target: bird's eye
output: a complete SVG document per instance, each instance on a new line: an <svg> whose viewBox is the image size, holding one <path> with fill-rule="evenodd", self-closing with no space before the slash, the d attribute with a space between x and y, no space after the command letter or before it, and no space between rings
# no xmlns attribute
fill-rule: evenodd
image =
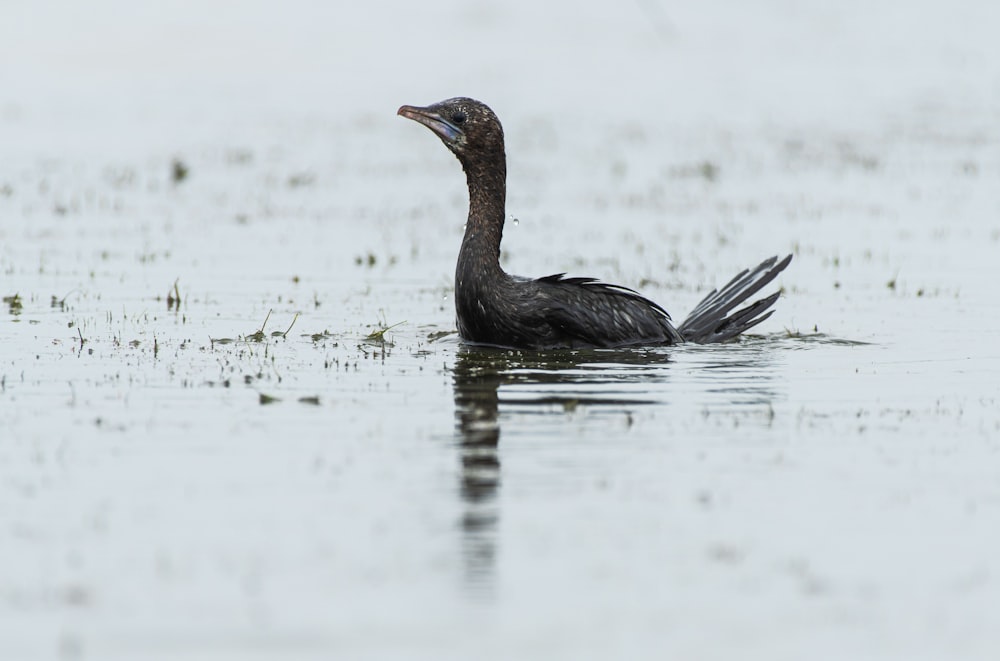
<svg viewBox="0 0 1000 661"><path fill-rule="evenodd" d="M455 111L451 116L451 120L456 124L462 124L466 121L467 117L466 113L462 111Z"/></svg>

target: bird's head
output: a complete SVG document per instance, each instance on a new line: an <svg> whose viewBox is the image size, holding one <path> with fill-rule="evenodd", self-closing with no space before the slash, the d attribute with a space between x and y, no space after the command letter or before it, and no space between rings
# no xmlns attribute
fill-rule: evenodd
<svg viewBox="0 0 1000 661"><path fill-rule="evenodd" d="M458 97L439 102L426 107L418 107L405 105L399 108L397 114L425 125L439 137L442 141L463 163L473 154L503 153L504 144L502 127L495 113L485 104L470 98Z"/></svg>

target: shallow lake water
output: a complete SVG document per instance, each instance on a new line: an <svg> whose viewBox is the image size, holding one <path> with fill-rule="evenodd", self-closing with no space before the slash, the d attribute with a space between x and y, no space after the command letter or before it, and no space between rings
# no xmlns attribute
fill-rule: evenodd
<svg viewBox="0 0 1000 661"><path fill-rule="evenodd" d="M57 18L24 4L0 28L0 150L0 658L691 659L988 659L1000 645L1000 298L1000 57L992 31L997 11L974 4L917 3L902 27L893 12L860 4L729 3L723 8L603 7L441 3L380 9L250 5L235 15L221 2L153 10L108 1L83 9L66 2ZM466 209L460 165L428 131L393 114L400 103L424 104L458 94L482 97L504 120L510 173L503 265L523 276L568 271L638 288L680 318L710 289L771 254L794 253L774 316L741 341L719 346L549 352L504 351L466 346L455 336L451 281Z"/></svg>

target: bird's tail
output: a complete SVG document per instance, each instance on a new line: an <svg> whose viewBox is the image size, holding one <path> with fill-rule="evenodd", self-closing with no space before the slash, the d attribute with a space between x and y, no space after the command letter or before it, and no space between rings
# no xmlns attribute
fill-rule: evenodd
<svg viewBox="0 0 1000 661"><path fill-rule="evenodd" d="M771 257L752 270L744 270L736 276L722 289L710 292L692 311L678 329L685 340L701 344L724 342L737 336L767 319L773 312L770 308L780 296L780 291L757 301L731 314L732 310L743 303L774 279L791 262L792 254L779 261L777 257Z"/></svg>

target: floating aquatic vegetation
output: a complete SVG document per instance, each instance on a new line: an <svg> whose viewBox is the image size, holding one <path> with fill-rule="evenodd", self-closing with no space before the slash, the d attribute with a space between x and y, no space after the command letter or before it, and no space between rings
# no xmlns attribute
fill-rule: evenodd
<svg viewBox="0 0 1000 661"><path fill-rule="evenodd" d="M185 180L189 175L189 168L181 159L176 158L172 161L171 168L171 179L174 184L177 184Z"/></svg>
<svg viewBox="0 0 1000 661"><path fill-rule="evenodd" d="M398 327L407 322L403 321L390 325L386 325L384 321L381 321L375 329L364 338L366 342L377 344L385 344L391 346L394 344L390 341L386 340L385 335L388 331Z"/></svg>
<svg viewBox="0 0 1000 661"><path fill-rule="evenodd" d="M179 278L174 283L172 288L168 292L166 299L168 311L179 311L179 307L181 302L181 295L179 291Z"/></svg>
<svg viewBox="0 0 1000 661"><path fill-rule="evenodd" d="M13 315L20 315L23 309L23 302L19 294L17 293L12 295L3 297L3 303L7 305L9 313Z"/></svg>

